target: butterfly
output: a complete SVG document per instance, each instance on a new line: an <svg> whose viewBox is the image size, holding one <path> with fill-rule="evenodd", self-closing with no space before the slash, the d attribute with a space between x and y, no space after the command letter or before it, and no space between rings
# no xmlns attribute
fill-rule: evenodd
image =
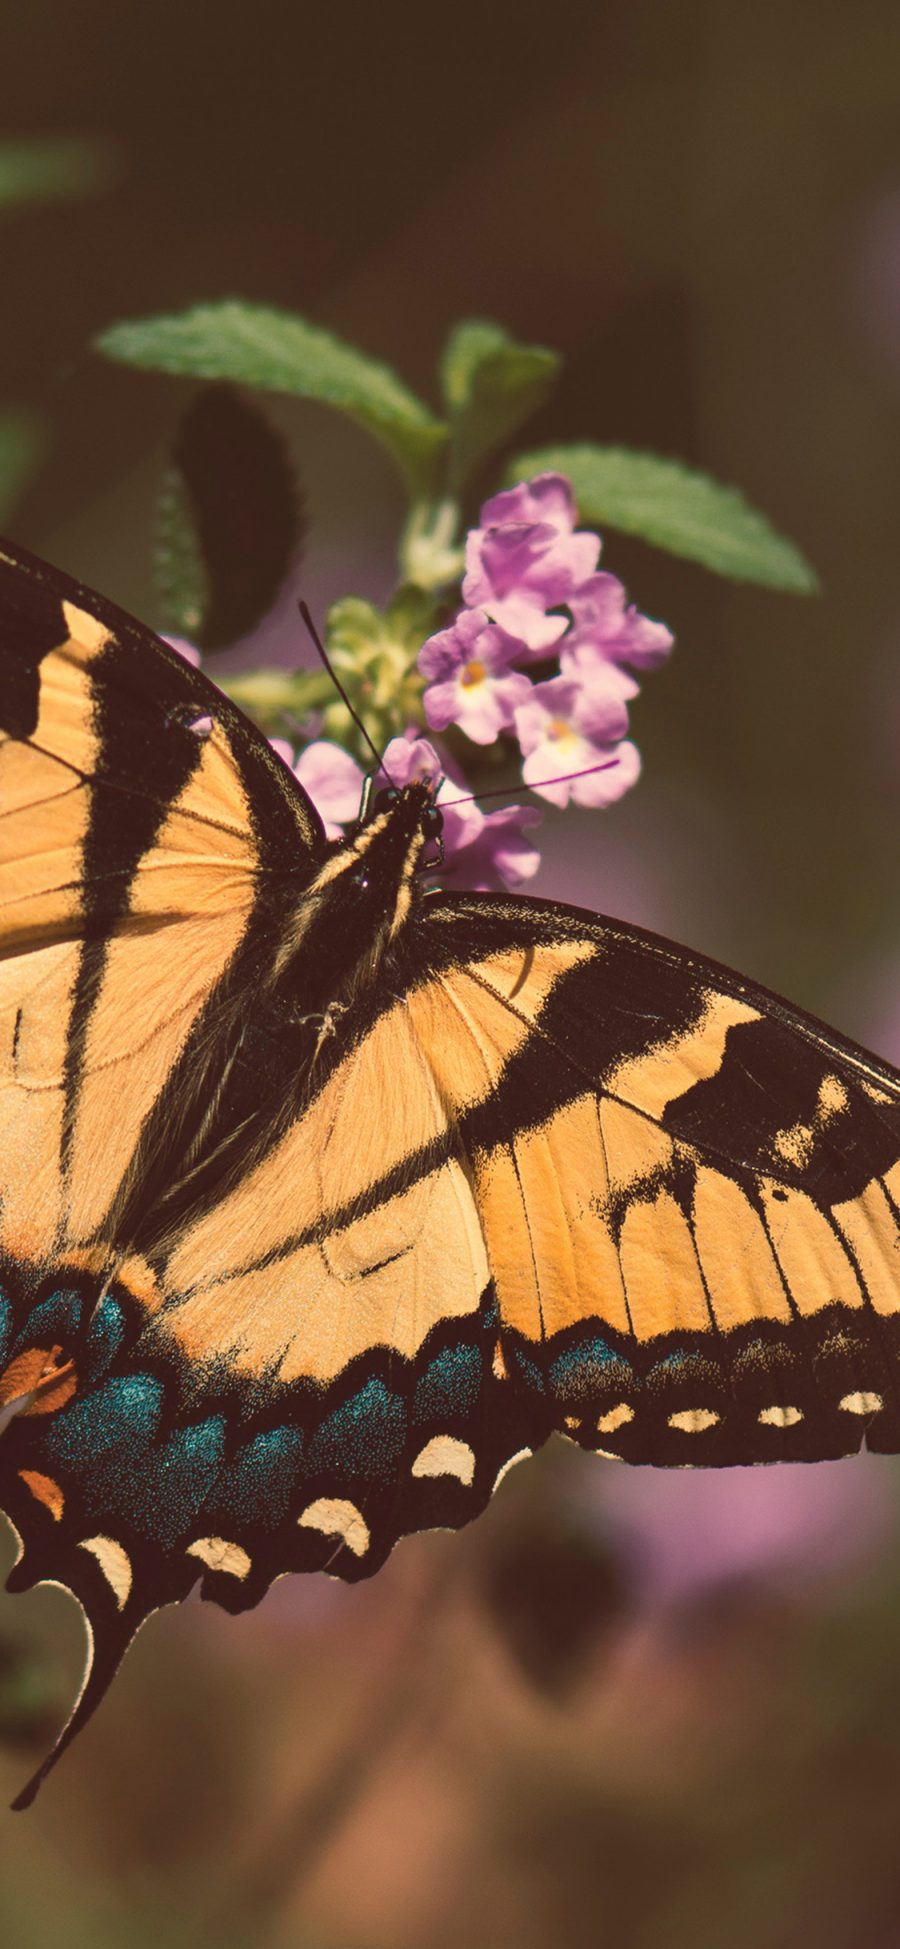
<svg viewBox="0 0 900 1949"><path fill-rule="evenodd" d="M0 1501L21 1541L10 1590L50 1579L72 1591L87 1618L90 1655L81 1695L53 1751L15 1804L21 1807L97 1704L143 1620L194 1587L232 1612L254 1605L283 1572L321 1570L352 1580L376 1571L401 1535L476 1517L510 1466L558 1430L586 1449L639 1464L716 1466L900 1449L900 1075L755 983L639 929L542 899L444 892L424 873L441 820L427 783L377 794L344 841L329 841L310 799L265 739L205 676L114 605L17 548L0 543Z"/></svg>

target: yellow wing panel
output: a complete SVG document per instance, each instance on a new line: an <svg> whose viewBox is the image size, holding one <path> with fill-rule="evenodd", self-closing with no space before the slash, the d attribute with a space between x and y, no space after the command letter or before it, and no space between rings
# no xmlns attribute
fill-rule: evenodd
<svg viewBox="0 0 900 1949"><path fill-rule="evenodd" d="M231 963L254 911L261 863L260 841L251 816L248 776L267 778L278 762L203 677L138 626L94 598L76 599L65 579L10 553L0 559L0 1243L16 1258L38 1267L100 1233L123 1179L139 1152L140 1134L208 997ZM302 865L305 837L301 804L296 823L298 865ZM275 781L279 811L292 801Z"/></svg>

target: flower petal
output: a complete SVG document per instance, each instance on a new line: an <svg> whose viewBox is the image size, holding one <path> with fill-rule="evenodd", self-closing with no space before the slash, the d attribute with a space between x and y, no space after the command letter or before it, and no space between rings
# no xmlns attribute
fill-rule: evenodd
<svg viewBox="0 0 900 1949"><path fill-rule="evenodd" d="M324 822L329 838L340 837L343 825L355 821L359 814L364 774L357 761L341 747L326 740L319 740L305 747L299 754L293 767L295 775L308 793Z"/></svg>

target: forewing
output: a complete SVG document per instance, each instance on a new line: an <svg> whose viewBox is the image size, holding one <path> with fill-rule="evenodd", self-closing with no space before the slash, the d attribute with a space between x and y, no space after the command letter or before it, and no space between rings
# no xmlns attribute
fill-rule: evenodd
<svg viewBox="0 0 900 1949"><path fill-rule="evenodd" d="M228 969L254 915L261 883L288 872L300 883L321 852L322 831L312 809L267 744L205 677L114 606L4 543L0 557L0 1249L36 1267L95 1238L139 1140L141 1129L209 993Z"/></svg>

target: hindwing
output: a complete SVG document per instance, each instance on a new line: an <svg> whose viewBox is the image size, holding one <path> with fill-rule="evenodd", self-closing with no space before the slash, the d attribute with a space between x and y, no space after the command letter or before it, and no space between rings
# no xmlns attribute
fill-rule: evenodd
<svg viewBox="0 0 900 1949"><path fill-rule="evenodd" d="M497 1297L505 1364L549 1420L583 1444L636 1462L726 1464L838 1456L860 1447L900 1448L900 1081L896 1072L762 989L697 956L636 930L537 901L484 904L472 895L427 907L427 931L454 943L441 983L467 1021L491 1085L457 1106L457 1127L468 1156ZM518 1025L507 1054L499 1051L503 1015Z"/></svg>

